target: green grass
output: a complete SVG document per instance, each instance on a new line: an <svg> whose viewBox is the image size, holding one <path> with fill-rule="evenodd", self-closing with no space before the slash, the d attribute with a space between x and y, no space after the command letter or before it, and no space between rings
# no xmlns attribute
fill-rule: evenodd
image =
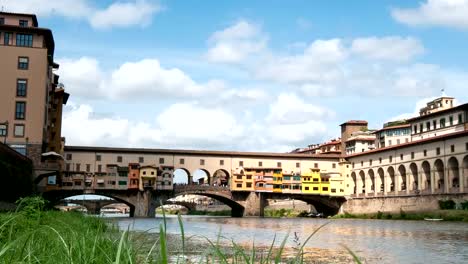
<svg viewBox="0 0 468 264"><path fill-rule="evenodd" d="M26 198L20 203L18 212L0 214L0 263L72 263L77 264L86 263L113 263L117 264L134 263L223 263L227 264L248 263L310 263L304 257L304 248L309 240L329 223L322 225L306 238L299 248L287 249L294 252L284 257L287 235L278 246L274 240L269 248L256 247L253 243L251 247L241 246L232 241L228 244L221 245L222 233L220 232L216 242L204 237L204 246L198 247L201 251L196 252L195 256L187 254L187 245L192 238L185 235L181 216L178 217L181 234L177 244L171 246L170 236L166 231L165 211L163 211L163 221L158 225L159 233L155 234L120 231L101 218L86 216L76 212L43 211L45 203L41 198ZM152 238L154 242L148 244L144 236ZM360 263L358 258L354 255L355 262Z"/></svg>
<svg viewBox="0 0 468 264"><path fill-rule="evenodd" d="M300 216L302 212L292 209L287 209L281 208L283 209L265 209L264 212L265 217L271 217L275 218L280 217L296 217Z"/></svg>

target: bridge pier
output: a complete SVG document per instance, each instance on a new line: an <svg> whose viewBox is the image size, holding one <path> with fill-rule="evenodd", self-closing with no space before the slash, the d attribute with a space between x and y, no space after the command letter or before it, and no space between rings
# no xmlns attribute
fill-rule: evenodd
<svg viewBox="0 0 468 264"><path fill-rule="evenodd" d="M266 205L266 199L264 194L260 192L250 192L248 195L244 205L244 211L243 216L253 216L264 217L264 209Z"/></svg>
<svg viewBox="0 0 468 264"><path fill-rule="evenodd" d="M155 217L155 214L156 204L153 200L153 195L151 190L147 190L145 191L136 193L136 202L134 203L135 207L132 213L132 209L130 212L130 216L139 217Z"/></svg>

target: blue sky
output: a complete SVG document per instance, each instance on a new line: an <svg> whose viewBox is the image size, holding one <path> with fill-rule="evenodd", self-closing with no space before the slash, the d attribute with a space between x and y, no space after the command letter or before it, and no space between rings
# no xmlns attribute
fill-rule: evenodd
<svg viewBox="0 0 468 264"><path fill-rule="evenodd" d="M466 84L468 80L468 54L466 50L468 27L468 0L385 1L194 1L112 0L101 1L81 0L26 0L20 1L0 0L0 4L8 11L37 13L40 26L53 29L56 45L55 59L61 64L59 74L71 96L64 115L64 134L68 144L131 147L148 147L259 151L286 151L339 136L339 124L349 119L367 119L372 128L380 128L384 122L397 118L413 116L426 100L440 95L442 88L461 103L467 102Z"/></svg>

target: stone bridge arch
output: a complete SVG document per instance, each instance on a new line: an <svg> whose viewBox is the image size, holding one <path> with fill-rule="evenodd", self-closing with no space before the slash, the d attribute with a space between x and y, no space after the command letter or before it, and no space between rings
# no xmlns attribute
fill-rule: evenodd
<svg viewBox="0 0 468 264"><path fill-rule="evenodd" d="M89 204L88 207L84 206L90 211L99 211L103 206L116 203L121 203L125 204L130 207L129 216L132 217L135 215L136 210L139 210L139 203L134 198L124 194L104 192L97 191L92 193L86 193L81 190L69 190L65 191L51 191L43 193L43 197L50 202L51 206L53 206L59 203L65 199L71 197L79 195L97 195L102 196L113 199L115 201L107 201L102 204L99 208L91 208Z"/></svg>

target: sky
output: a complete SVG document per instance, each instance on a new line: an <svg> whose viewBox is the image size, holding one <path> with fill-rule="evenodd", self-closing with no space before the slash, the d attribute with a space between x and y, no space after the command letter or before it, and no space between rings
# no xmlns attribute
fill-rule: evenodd
<svg viewBox="0 0 468 264"><path fill-rule="evenodd" d="M52 28L56 44L55 59L61 66L57 73L71 96L64 110L62 133L68 145L257 151L275 151L282 152L339 137L341 123L351 119L368 120L370 128L381 128L384 122L417 115L419 108L432 98L440 96L443 88L447 95L456 97L458 103L467 103L468 63L468 0L368 1L273 1L117 0L0 0L3 11L37 13L40 27Z"/></svg>

